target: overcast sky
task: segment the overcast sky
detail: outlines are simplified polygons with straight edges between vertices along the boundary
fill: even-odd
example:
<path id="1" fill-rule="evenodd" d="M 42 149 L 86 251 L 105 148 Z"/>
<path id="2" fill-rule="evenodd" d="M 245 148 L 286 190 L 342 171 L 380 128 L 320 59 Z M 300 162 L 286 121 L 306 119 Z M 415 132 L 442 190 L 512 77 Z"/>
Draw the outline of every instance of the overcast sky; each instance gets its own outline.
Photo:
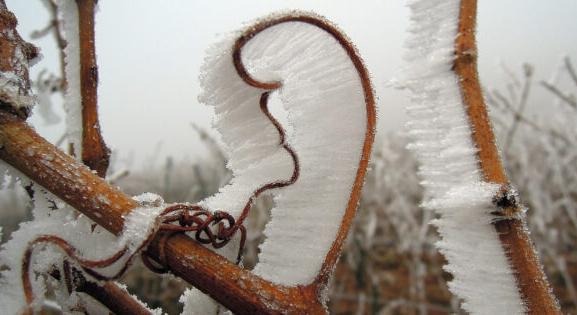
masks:
<path id="1" fill-rule="evenodd" d="M 106 142 L 114 149 L 126 155 L 130 152 L 138 153 L 138 162 L 148 158 L 158 151 L 157 144 L 162 143 L 162 153 L 177 157 L 194 156 L 199 150 L 197 136 L 190 126 L 191 121 L 205 127 L 210 126 L 211 112 L 197 102 L 199 69 L 207 47 L 218 39 L 217 35 L 231 31 L 260 16 L 282 9 L 297 9 L 317 12 L 339 25 L 357 46 L 372 76 L 379 104 L 379 132 L 402 129 L 404 120 L 403 107 L 407 102 L 402 93 L 387 86 L 387 82 L 399 73 L 405 33 L 408 23 L 408 10 L 401 0 L 325 1 L 298 0 L 172 1 L 100 0 L 96 28 L 96 40 L 100 79 L 99 98 L 102 128 Z M 569 55 L 577 63 L 577 0 L 480 0 L 479 5 L 478 35 L 481 79 L 484 86 L 497 87 L 503 84 L 504 74 L 499 66 L 500 62 L 515 70 L 525 61 L 535 65 L 537 78 L 546 79 L 555 69 L 564 55 Z M 48 14 L 39 0 L 6 0 L 7 4 L 20 21 L 19 30 L 26 39 L 33 30 L 42 29 L 48 22 Z M 40 46 L 45 57 L 33 70 L 33 78 L 42 68 L 58 73 L 57 56 L 51 36 L 35 43 Z M 40 119 L 32 119 L 38 130 L 53 141 L 63 133 L 63 126 L 45 127 Z"/>

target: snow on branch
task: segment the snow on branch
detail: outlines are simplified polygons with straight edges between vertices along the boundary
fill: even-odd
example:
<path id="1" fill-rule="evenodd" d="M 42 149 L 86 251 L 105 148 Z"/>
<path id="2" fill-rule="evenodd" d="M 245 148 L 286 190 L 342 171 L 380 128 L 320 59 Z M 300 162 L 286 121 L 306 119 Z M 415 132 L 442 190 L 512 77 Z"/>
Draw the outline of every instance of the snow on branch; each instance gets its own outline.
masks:
<path id="1" fill-rule="evenodd" d="M 76 0 L 57 0 L 57 9 L 58 17 L 61 21 L 63 38 L 66 43 L 64 50 L 64 60 L 65 64 L 64 69 L 65 73 L 66 87 L 64 101 L 64 106 L 66 113 L 66 133 L 73 149 L 73 155 L 79 160 L 82 156 L 82 131 L 83 133 L 82 121 L 80 56 L 79 14 Z"/>
<path id="2" fill-rule="evenodd" d="M 125 272 L 133 259 L 151 240 L 160 225 L 158 214 L 164 209 L 164 202 L 159 196 L 148 193 L 133 198 L 142 206 L 135 208 L 124 217 L 125 223 L 123 232 L 118 238 L 101 228 L 84 216 L 76 217 L 75 210 L 64 204 L 54 195 L 38 190 L 35 195 L 33 215 L 33 221 L 23 223 L 8 242 L 2 246 L 0 253 L 0 264 L 6 269 L 2 271 L 0 282 L 0 301 L 7 313 L 14 314 L 27 309 L 36 309 L 44 303 L 47 286 L 57 291 L 56 299 L 64 310 L 74 309 L 79 302 L 79 297 L 67 287 L 69 283 L 53 279 L 49 276 L 55 272 L 66 277 L 70 272 L 65 266 L 70 264 L 78 270 L 83 270 L 87 273 L 84 277 L 98 281 L 118 278 Z"/>
<path id="3" fill-rule="evenodd" d="M 24 41 L 19 35 L 16 30 L 17 21 L 13 14 L 7 10 L 3 0 L 0 3 L 0 103 L 11 107 L 17 111 L 23 111 L 24 116 L 28 115 L 30 107 L 35 103 L 35 99 L 32 94 L 31 89 L 31 84 L 29 78 L 28 67 L 39 59 L 40 55 L 36 47 Z"/>

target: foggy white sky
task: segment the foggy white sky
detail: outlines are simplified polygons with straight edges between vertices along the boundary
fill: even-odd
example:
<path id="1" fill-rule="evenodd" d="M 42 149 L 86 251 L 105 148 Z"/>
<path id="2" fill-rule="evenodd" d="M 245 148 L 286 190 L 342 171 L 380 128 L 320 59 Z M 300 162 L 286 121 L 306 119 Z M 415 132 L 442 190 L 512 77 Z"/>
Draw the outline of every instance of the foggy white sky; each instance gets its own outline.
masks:
<path id="1" fill-rule="evenodd" d="M 402 93 L 387 87 L 386 83 L 399 73 L 405 33 L 408 23 L 408 10 L 401 0 L 328 1 L 280 0 L 194 1 L 190 0 L 156 1 L 124 1 L 100 0 L 96 26 L 97 54 L 100 73 L 99 98 L 102 128 L 106 142 L 125 156 L 131 151 L 137 154 L 136 160 L 141 162 L 158 152 L 157 144 L 162 142 L 162 153 L 178 159 L 196 155 L 199 149 L 197 137 L 190 125 L 191 121 L 207 128 L 210 124 L 210 111 L 197 102 L 199 70 L 206 47 L 217 40 L 217 35 L 239 28 L 243 23 L 280 9 L 295 9 L 315 11 L 339 25 L 357 46 L 371 73 L 379 104 L 379 132 L 402 129 L 404 120 L 403 107 L 407 101 Z M 499 66 L 499 61 L 514 69 L 520 69 L 521 62 L 530 62 L 536 66 L 536 78 L 545 79 L 554 71 L 563 55 L 570 55 L 577 62 L 577 18 L 577 1 L 573 0 L 480 0 L 478 36 L 480 59 L 480 72 L 482 83 L 489 87 L 500 87 L 505 77 Z M 19 30 L 26 39 L 33 30 L 42 29 L 48 23 L 48 14 L 39 0 L 6 0 L 7 4 L 20 21 Z M 41 46 L 45 59 L 32 70 L 33 78 L 43 68 L 58 73 L 57 56 L 53 39 L 49 36 L 35 44 Z M 40 119 L 32 118 L 35 127 L 52 141 L 63 133 L 63 126 L 45 127 Z"/>

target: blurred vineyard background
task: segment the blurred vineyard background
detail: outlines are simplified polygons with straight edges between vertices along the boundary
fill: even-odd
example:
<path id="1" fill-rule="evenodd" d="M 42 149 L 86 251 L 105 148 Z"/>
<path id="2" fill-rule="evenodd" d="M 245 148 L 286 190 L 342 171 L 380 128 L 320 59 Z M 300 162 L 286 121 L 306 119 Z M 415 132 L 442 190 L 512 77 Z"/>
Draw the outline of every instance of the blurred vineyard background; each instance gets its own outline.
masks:
<path id="1" fill-rule="evenodd" d="M 434 249 L 438 236 L 430 221 L 435 219 L 434 214 L 419 208 L 424 193 L 419 185 L 416 158 L 405 148 L 408 140 L 401 131 L 380 136 L 375 146 L 358 213 L 330 288 L 330 314 L 440 314 L 461 313 L 459 302 L 448 292 L 447 283 L 452 277 L 442 267 L 446 260 Z M 535 78 L 532 65 L 525 64 L 517 70 L 501 69 L 510 78 L 505 86 L 485 91 L 497 137 L 508 172 L 527 208 L 528 226 L 556 296 L 565 314 L 577 314 L 577 131 L 577 75 L 569 57 L 563 59 L 550 79 Z M 136 195 L 145 192 L 154 192 L 163 196 L 167 202 L 187 201 L 194 202 L 214 193 L 231 178 L 226 166 L 226 158 L 218 144 L 206 130 L 193 126 L 201 137 L 205 156 L 192 162 L 169 156 L 162 161 L 151 156 L 149 165 L 136 168 L 121 166 L 114 159 L 107 179 L 129 194 Z M 161 306 L 168 314 L 179 314 L 178 298 L 187 284 L 171 276 L 160 277 L 137 265 L 122 279 L 129 289 L 153 307 Z M 0 192 L 0 222 L 4 243 L 20 222 L 29 218 L 30 202 L 26 193 L 14 180 L 8 180 Z M 272 200 L 266 196 L 259 199 L 248 220 L 248 243 L 244 257 L 244 266 L 251 269 L 258 260 L 258 246 L 263 240 L 262 230 L 268 221 Z M 59 92 L 57 77 L 41 75 L 34 84 L 41 98 Z M 532 97 L 536 91 L 547 94 L 547 103 Z M 58 119 L 48 108 L 43 108 L 45 120 Z"/>

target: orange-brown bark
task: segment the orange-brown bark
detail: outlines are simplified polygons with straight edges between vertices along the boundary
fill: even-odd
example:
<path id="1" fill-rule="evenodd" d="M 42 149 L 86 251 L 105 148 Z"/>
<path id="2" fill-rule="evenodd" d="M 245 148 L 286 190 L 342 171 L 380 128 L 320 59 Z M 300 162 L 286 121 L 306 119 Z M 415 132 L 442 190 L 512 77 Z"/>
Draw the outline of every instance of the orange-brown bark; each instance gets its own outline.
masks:
<path id="1" fill-rule="evenodd" d="M 3 0 L 0 0 L 0 39 L 0 71 L 9 72 L 17 74 L 22 82 L 21 91 L 29 91 L 30 87 L 30 83 L 27 62 L 37 56 L 37 51 L 34 46 L 26 42 L 21 38 L 16 30 L 16 19 L 11 12 L 7 9 Z M 122 306 L 118 310 L 123 308 L 130 311 L 123 314 L 139 312 L 137 313 L 144 314 L 145 309 L 139 304 L 127 293 L 119 288 L 112 282 L 108 282 L 102 287 L 95 283 L 86 283 L 89 290 L 84 293 L 100 293 L 100 295 L 113 294 L 117 301 L 121 301 Z M 11 103 L 12 99 L 3 99 L 6 103 L 3 107 L 7 110 L 24 118 L 28 115 L 28 109 L 15 109 Z M 50 2 L 51 7 L 54 18 L 56 19 L 56 7 L 54 3 Z M 18 49 L 24 53 L 24 61 L 20 58 Z M 113 303 L 111 310 L 115 311 L 117 303 Z M 53 27 L 58 28 L 56 20 L 53 20 Z M 31 287 L 25 293 L 32 293 Z M 29 309 L 24 312 L 31 312 Z M 48 161 L 51 158 L 46 157 Z M 26 268 L 26 274 L 29 269 Z M 8 34 L 12 34 L 10 38 Z M 24 285 L 26 288 L 26 281 Z"/>
<path id="2" fill-rule="evenodd" d="M 97 223 L 116 235 L 120 235 L 123 228 L 123 216 L 137 206 L 135 201 L 115 188 L 110 186 L 86 167 L 56 148 L 41 137 L 21 119 L 12 114 L 0 110 L 0 158 L 89 217 Z M 273 284 L 232 263 L 183 234 L 177 234 L 170 237 L 162 245 L 162 235 L 158 235 L 146 251 L 156 262 L 164 260 L 170 271 L 208 294 L 238 314 L 275 314 L 280 312 L 322 314 L 326 311 L 318 300 L 317 292 L 311 287 L 282 287 Z"/>
<path id="3" fill-rule="evenodd" d="M 133 298 L 125 291 L 112 282 L 104 282 L 102 285 L 85 279 L 81 274 L 74 275 L 78 278 L 74 279 L 75 291 L 87 294 L 108 308 L 113 314 L 120 315 L 150 315 L 150 311 Z"/>
<path id="4" fill-rule="evenodd" d="M 20 171 L 76 209 L 85 209 L 87 216 L 108 230 L 115 234 L 121 233 L 124 221 L 122 216 L 138 205 L 137 203 L 117 189 L 108 185 L 103 179 L 92 173 L 90 169 L 74 160 L 71 156 L 59 150 L 40 136 L 20 118 L 0 110 L 0 158 Z"/>
<path id="5" fill-rule="evenodd" d="M 479 166 L 485 181 L 506 185 L 509 181 L 501 162 L 479 82 L 477 70 L 477 52 L 475 36 L 477 0 L 461 0 L 459 23 L 458 29 L 459 33 L 455 43 L 456 57 L 454 64 L 454 70 L 460 80 L 461 93 L 471 125 L 473 139 L 478 149 Z M 510 217 L 499 221 L 494 224 L 510 264 L 513 269 L 521 296 L 530 314 L 560 314 L 559 306 L 551 293 L 550 288 L 524 224 L 523 219 L 518 217 Z"/>
<path id="6" fill-rule="evenodd" d="M 110 151 L 105 144 L 101 134 L 98 114 L 97 97 L 98 75 L 98 68 L 96 63 L 95 44 L 94 20 L 96 0 L 77 0 L 79 23 L 80 65 L 80 78 L 82 113 L 82 124 L 83 128 L 82 141 L 82 161 L 102 177 L 104 177 L 109 163 Z"/>

